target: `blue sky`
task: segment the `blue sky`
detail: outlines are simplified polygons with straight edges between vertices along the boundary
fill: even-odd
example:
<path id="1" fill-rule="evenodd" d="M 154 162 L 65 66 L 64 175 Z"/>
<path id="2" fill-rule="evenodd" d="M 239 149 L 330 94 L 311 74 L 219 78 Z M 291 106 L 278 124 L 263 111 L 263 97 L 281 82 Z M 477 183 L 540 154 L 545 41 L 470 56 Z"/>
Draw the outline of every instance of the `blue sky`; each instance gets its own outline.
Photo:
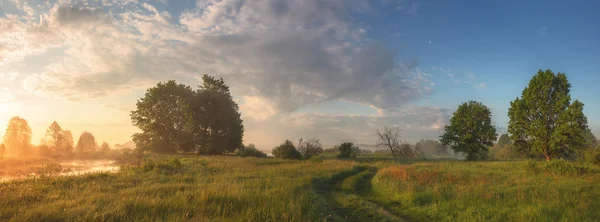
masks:
<path id="1" fill-rule="evenodd" d="M 24 1 L 0 0 L 0 128 L 13 115 L 20 115 L 31 121 L 35 144 L 53 120 L 78 134 L 84 131 L 91 131 L 101 140 L 117 143 L 127 142 L 136 130 L 129 122 L 129 113 L 144 90 L 160 81 L 172 79 L 194 86 L 200 83 L 199 75 L 206 73 L 224 78 L 231 87 L 234 98 L 239 102 L 246 131 L 244 140 L 266 151 L 286 139 L 317 137 L 326 145 L 347 141 L 368 144 L 375 144 L 374 130 L 392 124 L 402 128 L 404 139 L 413 142 L 423 138 L 436 139 L 458 104 L 470 100 L 478 100 L 493 110 L 493 122 L 501 132 L 506 129 L 508 104 L 517 97 L 539 68 L 566 73 L 572 85 L 572 98 L 583 101 L 590 126 L 596 134 L 600 133 L 599 99 L 600 91 L 596 86 L 600 77 L 595 71 L 600 69 L 600 21 L 598 1 L 464 1 L 390 0 L 380 1 L 358 0 L 269 0 L 257 1 L 247 0 L 69 1 Z M 46 112 L 37 112 L 43 106 Z"/>

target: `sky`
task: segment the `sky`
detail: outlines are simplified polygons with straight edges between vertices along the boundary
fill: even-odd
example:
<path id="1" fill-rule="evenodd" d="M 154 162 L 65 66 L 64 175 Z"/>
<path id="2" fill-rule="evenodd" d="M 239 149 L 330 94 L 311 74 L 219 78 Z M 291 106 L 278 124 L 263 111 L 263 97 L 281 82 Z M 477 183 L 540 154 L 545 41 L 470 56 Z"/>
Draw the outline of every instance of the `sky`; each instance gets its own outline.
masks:
<path id="1" fill-rule="evenodd" d="M 93 133 L 99 141 L 107 141 L 112 144 L 128 142 L 137 129 L 131 125 L 129 114 L 146 89 L 161 81 L 174 80 L 195 87 L 200 84 L 202 73 L 220 77 L 231 87 L 233 97 L 239 104 L 245 128 L 244 143 L 252 143 L 266 152 L 287 139 L 319 138 L 326 146 L 348 141 L 360 144 L 375 144 L 375 130 L 387 126 L 401 127 L 403 139 L 413 142 L 423 139 L 438 139 L 456 107 L 467 100 L 480 101 L 492 110 L 492 121 L 500 133 L 506 132 L 510 102 L 519 96 L 537 70 L 548 69 L 566 74 L 572 86 L 571 97 L 583 102 L 590 127 L 595 134 L 600 134 L 600 88 L 595 86 L 600 82 L 600 43 L 600 1 L 506 1 L 378 0 L 154 0 L 34 1 L 0 0 L 0 129 L 4 129 L 12 116 L 20 116 L 28 120 L 33 132 L 33 143 L 38 143 L 51 123 L 56 120 L 64 129 L 72 130 L 75 140 L 84 130 Z"/>

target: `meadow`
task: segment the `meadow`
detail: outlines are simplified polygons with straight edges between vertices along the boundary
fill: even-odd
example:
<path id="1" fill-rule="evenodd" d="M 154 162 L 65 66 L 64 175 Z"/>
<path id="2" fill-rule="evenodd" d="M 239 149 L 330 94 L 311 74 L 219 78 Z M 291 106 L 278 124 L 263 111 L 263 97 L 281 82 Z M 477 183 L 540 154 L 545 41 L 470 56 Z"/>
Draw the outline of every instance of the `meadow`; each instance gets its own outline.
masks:
<path id="1" fill-rule="evenodd" d="M 503 162 L 467 162 L 447 159 L 392 162 L 388 158 L 362 157 L 355 160 L 342 160 L 321 156 L 308 161 L 226 156 L 196 156 L 146 155 L 144 161 L 138 165 L 123 165 L 117 173 L 98 173 L 66 177 L 46 174 L 33 178 L 0 183 L 0 221 L 229 221 L 594 221 L 600 217 L 600 171 L 597 167 L 562 161 L 543 162 L 527 161 Z"/>

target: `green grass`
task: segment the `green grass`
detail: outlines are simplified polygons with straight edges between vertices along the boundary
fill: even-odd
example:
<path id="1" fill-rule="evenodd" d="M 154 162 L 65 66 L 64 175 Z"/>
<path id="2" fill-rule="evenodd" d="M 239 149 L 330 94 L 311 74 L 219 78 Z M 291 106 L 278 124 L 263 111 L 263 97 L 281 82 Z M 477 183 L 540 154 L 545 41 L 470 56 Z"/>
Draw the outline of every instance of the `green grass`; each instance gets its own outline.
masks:
<path id="1" fill-rule="evenodd" d="M 152 164 L 146 163 L 143 167 L 125 169 L 119 173 L 109 173 L 93 174 L 75 177 L 65 177 L 31 180 L 15 181 L 0 184 L 0 220 L 31 221 L 49 220 L 56 221 L 147 221 L 151 220 L 182 221 L 322 221 L 329 217 L 329 211 L 323 198 L 315 193 L 312 186 L 314 178 L 329 177 L 334 174 L 350 170 L 356 165 L 355 162 L 330 160 L 319 163 L 307 161 L 295 161 L 231 157 L 212 157 L 182 156 L 179 161 L 170 160 L 166 157 L 155 157 Z"/>
<path id="2" fill-rule="evenodd" d="M 549 163 L 528 161 L 514 162 L 467 162 L 438 159 L 426 161 L 392 161 L 381 159 L 338 160 L 324 157 L 303 161 L 216 156 L 159 156 L 150 156 L 139 166 L 124 167 L 119 173 L 100 173 L 69 177 L 44 177 L 0 183 L 0 221 L 375 221 L 595 221 L 600 215 L 600 172 L 598 168 L 559 161 Z"/>
<path id="3" fill-rule="evenodd" d="M 494 162 L 472 163 L 465 162 L 425 163 L 392 166 L 379 170 L 372 182 L 373 190 L 381 196 L 386 196 L 388 200 L 395 201 L 407 209 L 406 211 L 414 217 L 430 217 L 436 221 L 596 221 L 600 216 L 600 174 L 596 168 L 575 165 L 565 162 L 557 161 L 549 163 L 525 162 Z"/>

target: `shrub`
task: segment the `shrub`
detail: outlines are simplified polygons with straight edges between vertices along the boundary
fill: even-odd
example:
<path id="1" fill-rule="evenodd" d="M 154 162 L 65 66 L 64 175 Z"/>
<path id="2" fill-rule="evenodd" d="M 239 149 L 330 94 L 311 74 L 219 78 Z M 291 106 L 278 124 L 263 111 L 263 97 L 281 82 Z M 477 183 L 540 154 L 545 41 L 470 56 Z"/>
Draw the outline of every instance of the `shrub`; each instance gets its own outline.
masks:
<path id="1" fill-rule="evenodd" d="M 248 144 L 250 145 L 241 148 L 236 151 L 236 155 L 238 156 L 245 157 L 257 157 L 261 158 L 268 157 L 266 156 L 268 155 L 254 147 L 254 144 Z"/>
<path id="2" fill-rule="evenodd" d="M 351 142 L 343 142 L 338 148 L 340 153 L 339 153 L 338 157 L 347 159 L 348 158 L 356 158 L 358 148 L 354 146 L 355 145 Z"/>
<path id="3" fill-rule="evenodd" d="M 272 152 L 273 156 L 280 158 L 291 159 L 301 159 L 302 157 L 301 153 L 297 150 L 292 141 L 286 140 L 285 142 L 277 147 L 274 148 Z"/>

